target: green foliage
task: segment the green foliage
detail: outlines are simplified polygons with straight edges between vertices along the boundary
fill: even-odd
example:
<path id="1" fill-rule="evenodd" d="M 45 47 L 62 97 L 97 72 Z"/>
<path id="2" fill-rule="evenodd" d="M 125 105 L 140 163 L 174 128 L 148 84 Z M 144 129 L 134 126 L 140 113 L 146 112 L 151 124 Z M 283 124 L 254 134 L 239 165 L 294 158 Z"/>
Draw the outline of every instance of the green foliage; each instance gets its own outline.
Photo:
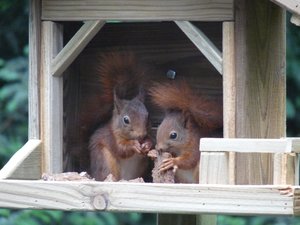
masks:
<path id="1" fill-rule="evenodd" d="M 8 159 L 20 146 L 24 144 L 27 138 L 27 134 L 28 100 L 27 90 L 28 76 L 28 63 L 27 56 L 21 56 L 5 61 L 0 59 L 0 106 L 1 110 L 0 119 L 0 166 L 2 166 Z"/>
<path id="2" fill-rule="evenodd" d="M 287 131 L 289 136 L 300 136 L 300 31 L 299 27 L 295 26 L 289 22 L 290 18 L 289 14 L 287 21 L 287 63 Z"/>
<path id="3" fill-rule="evenodd" d="M 17 56 L 22 55 L 23 47 L 27 45 L 28 41 L 28 0 L 1 0 L 0 3 L 0 44 L 0 58 L 9 59 Z"/>
<path id="4" fill-rule="evenodd" d="M 0 209 L 0 225 L 42 225 L 58 225 L 62 224 L 67 225 L 138 225 L 136 224 L 150 225 L 154 224 L 154 217 L 152 217 L 152 221 L 148 219 L 147 214 L 148 216 L 151 214 L 125 213 L 116 213 L 118 214 L 95 212 L 68 212 L 49 210 L 24 210 L 20 211 L 4 209 Z"/>

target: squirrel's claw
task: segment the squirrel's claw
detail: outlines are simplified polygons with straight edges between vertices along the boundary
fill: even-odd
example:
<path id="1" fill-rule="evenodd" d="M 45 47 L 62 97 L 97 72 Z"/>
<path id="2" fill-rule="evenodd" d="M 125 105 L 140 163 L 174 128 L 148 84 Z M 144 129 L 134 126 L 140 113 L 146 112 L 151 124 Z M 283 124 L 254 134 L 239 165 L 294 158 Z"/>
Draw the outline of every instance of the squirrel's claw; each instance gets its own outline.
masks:
<path id="1" fill-rule="evenodd" d="M 156 149 L 154 149 L 150 150 L 147 154 L 148 158 L 149 157 L 153 160 L 157 158 L 158 157 L 158 153 Z"/>

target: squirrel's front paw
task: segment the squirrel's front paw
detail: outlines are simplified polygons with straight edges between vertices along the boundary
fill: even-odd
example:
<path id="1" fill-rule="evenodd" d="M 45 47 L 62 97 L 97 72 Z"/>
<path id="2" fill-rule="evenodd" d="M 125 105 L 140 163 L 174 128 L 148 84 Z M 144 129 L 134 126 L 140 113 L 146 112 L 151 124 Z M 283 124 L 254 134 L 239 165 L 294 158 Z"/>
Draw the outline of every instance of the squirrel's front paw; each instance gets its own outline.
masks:
<path id="1" fill-rule="evenodd" d="M 176 164 L 176 158 L 167 158 L 169 159 L 165 159 L 163 160 L 161 165 L 159 169 L 159 172 L 163 172 L 172 168 L 173 168 L 173 170 L 175 173 L 178 168 L 178 166 Z"/>
<path id="2" fill-rule="evenodd" d="M 145 154 L 149 152 L 151 149 L 153 144 L 152 143 L 150 139 L 147 139 L 146 141 L 141 144 L 142 150 L 144 154 L 145 152 Z"/>
<path id="3" fill-rule="evenodd" d="M 139 154 L 143 153 L 142 152 L 142 147 L 139 141 L 138 140 L 134 140 L 133 143 L 132 147 L 134 151 L 138 153 Z"/>

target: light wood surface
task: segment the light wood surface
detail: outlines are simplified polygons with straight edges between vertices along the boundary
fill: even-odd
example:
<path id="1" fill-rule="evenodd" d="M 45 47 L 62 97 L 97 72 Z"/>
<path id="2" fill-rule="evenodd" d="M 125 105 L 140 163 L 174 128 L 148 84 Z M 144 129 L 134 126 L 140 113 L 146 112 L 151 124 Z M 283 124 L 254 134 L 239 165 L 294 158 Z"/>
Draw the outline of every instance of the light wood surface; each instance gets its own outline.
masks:
<path id="1" fill-rule="evenodd" d="M 104 21 L 88 21 L 83 24 L 83 25 L 78 31 L 72 38 L 58 54 L 53 60 L 51 64 L 51 74 L 54 76 L 61 76 L 62 74 L 66 69 L 75 59 L 81 52 L 94 36 L 95 36 L 105 23 Z"/>
<path id="2" fill-rule="evenodd" d="M 235 3 L 235 49 L 237 101 L 236 102 L 236 138 L 278 138 L 285 137 L 286 133 L 286 126 L 285 101 L 286 97 L 285 54 L 285 14 L 284 10 L 267 0 L 255 0 L 251 1 L 243 0 L 237 0 Z M 273 156 L 270 154 L 258 154 L 254 153 L 248 154 L 236 153 L 236 180 L 237 184 L 273 184 Z"/>
<path id="3" fill-rule="evenodd" d="M 299 153 L 299 138 L 295 138 L 269 139 L 247 138 L 202 138 L 200 141 L 200 150 L 210 152 L 229 152 L 231 151 L 245 153 L 257 152 L 258 153 Z"/>
<path id="4" fill-rule="evenodd" d="M 41 136 L 43 153 L 42 162 L 43 166 L 42 171 L 45 172 L 55 173 L 62 172 L 63 138 L 63 77 L 55 77 L 51 76 L 50 68 L 52 60 L 63 46 L 62 33 L 62 26 L 53 22 L 46 21 L 42 23 L 41 59 L 42 64 L 41 71 L 41 122 Z"/>
<path id="5" fill-rule="evenodd" d="M 42 19 L 45 20 L 59 21 L 92 20 L 123 20 L 164 21 L 181 20 L 214 21 L 233 20 L 233 0 L 214 1 L 204 0 L 197 0 L 199 1 L 189 0 L 184 1 L 176 0 L 170 0 L 166 1 L 158 0 L 132 0 L 126 1 L 118 0 L 111 2 L 112 1 L 100 0 L 96 1 L 92 0 L 42 0 Z"/>
<path id="6" fill-rule="evenodd" d="M 176 185 L 160 184 L 126 183 L 84 182 L 65 182 L 0 180 L 0 206 L 6 208 L 52 209 L 65 210 L 101 210 L 117 212 L 144 212 L 179 213 L 207 213 L 238 214 L 249 215 L 253 214 L 260 215 L 292 215 L 296 206 L 293 199 L 298 199 L 299 195 L 299 187 L 285 186 L 267 186 L 261 185 L 255 186 L 249 185 L 239 185 L 235 186 L 227 185 L 212 185 L 178 184 Z"/>
<path id="7" fill-rule="evenodd" d="M 0 179 L 39 179 L 41 176 L 41 141 L 37 139 L 31 139 L 21 148 L 14 154 L 6 164 L 0 171 Z"/>
<path id="8" fill-rule="evenodd" d="M 29 5 L 29 70 L 28 93 L 28 139 L 40 139 L 40 110 L 39 105 L 40 107 L 39 96 L 39 86 L 40 88 L 39 82 L 40 62 L 40 58 L 41 38 L 40 34 L 41 30 L 41 22 L 40 18 L 41 10 L 40 12 L 41 0 L 30 0 Z"/>
<path id="9" fill-rule="evenodd" d="M 202 53 L 215 68 L 221 75 L 223 73 L 222 64 L 222 55 L 220 51 L 210 40 L 201 30 L 188 21 L 175 21 L 175 22 L 178 26 L 187 36 L 195 45 Z"/>

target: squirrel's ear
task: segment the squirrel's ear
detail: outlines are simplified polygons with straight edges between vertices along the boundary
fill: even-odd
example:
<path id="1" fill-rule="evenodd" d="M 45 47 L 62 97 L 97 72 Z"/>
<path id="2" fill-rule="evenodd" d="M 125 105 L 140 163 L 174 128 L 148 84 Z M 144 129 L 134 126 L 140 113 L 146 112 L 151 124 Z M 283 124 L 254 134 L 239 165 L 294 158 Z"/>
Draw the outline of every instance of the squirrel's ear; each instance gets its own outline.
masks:
<path id="1" fill-rule="evenodd" d="M 123 102 L 117 95 L 115 89 L 114 91 L 114 107 L 117 111 L 117 113 L 121 113 L 120 112 L 123 106 Z"/>
<path id="2" fill-rule="evenodd" d="M 180 121 L 183 127 L 186 128 L 188 127 L 191 119 L 191 115 L 190 113 L 185 111 L 186 112 L 182 112 L 180 116 Z"/>
<path id="3" fill-rule="evenodd" d="M 145 98 L 145 92 L 143 88 L 141 87 L 139 87 L 139 92 L 137 96 L 134 98 L 136 98 L 142 102 L 144 102 Z"/>

